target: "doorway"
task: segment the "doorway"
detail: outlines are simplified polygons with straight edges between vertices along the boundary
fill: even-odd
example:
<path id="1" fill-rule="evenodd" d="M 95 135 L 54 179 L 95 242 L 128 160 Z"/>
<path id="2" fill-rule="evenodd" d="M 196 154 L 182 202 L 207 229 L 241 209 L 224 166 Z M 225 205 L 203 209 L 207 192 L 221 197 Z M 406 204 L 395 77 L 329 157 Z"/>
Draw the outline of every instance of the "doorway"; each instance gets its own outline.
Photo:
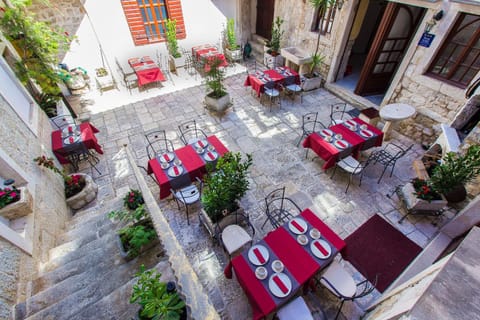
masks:
<path id="1" fill-rule="evenodd" d="M 271 39 L 271 33 L 274 16 L 274 8 L 275 0 L 257 0 L 257 4 L 256 27 L 256 34 L 266 39 Z"/>
<path id="2" fill-rule="evenodd" d="M 367 99 L 375 104 L 380 105 L 385 95 L 411 41 L 425 12 L 424 8 L 416 7 L 383 0 L 361 0 L 356 15 L 344 53 L 342 61 L 343 68 L 339 69 L 336 80 L 337 84 Z"/>

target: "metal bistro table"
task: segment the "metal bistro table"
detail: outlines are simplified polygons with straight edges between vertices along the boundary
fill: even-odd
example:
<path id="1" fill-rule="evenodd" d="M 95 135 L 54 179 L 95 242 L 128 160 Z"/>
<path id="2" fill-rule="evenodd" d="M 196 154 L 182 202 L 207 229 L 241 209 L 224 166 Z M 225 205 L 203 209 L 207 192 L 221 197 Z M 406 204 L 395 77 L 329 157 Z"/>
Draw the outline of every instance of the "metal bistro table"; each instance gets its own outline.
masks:
<path id="1" fill-rule="evenodd" d="M 411 117 L 415 114 L 416 110 L 413 106 L 407 104 L 401 103 L 395 103 L 389 104 L 381 108 L 379 113 L 381 118 L 386 121 L 382 131 L 384 132 L 384 141 L 389 140 L 391 131 L 394 124 L 396 122 L 407 119 Z"/>

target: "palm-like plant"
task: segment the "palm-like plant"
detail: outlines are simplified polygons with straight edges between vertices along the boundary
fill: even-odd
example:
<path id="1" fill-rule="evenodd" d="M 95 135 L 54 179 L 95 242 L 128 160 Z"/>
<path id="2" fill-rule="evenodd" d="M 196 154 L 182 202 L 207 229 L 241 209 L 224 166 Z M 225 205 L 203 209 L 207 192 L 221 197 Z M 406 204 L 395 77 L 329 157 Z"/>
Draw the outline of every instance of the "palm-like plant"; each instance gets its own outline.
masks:
<path id="1" fill-rule="evenodd" d="M 335 5 L 336 0 L 310 0 L 310 3 L 313 8 L 319 12 L 318 15 L 323 15 L 327 8 L 331 6 Z M 323 56 L 319 55 L 318 50 L 319 50 L 320 36 L 321 34 L 319 30 L 317 37 L 315 52 L 312 57 L 312 62 L 310 65 L 310 74 L 312 74 L 316 67 L 322 63 L 324 58 Z"/>

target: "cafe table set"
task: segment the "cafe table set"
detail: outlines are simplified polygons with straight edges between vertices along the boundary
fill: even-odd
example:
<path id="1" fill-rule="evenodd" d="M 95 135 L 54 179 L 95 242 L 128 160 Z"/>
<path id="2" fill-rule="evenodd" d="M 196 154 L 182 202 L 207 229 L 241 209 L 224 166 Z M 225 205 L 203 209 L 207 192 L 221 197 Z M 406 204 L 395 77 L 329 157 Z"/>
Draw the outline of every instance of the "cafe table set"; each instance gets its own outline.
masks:
<path id="1" fill-rule="evenodd" d="M 280 66 L 275 68 L 262 71 L 257 71 L 252 74 L 247 75 L 247 77 L 244 83 L 244 86 L 251 86 L 252 90 L 256 91 L 258 98 L 265 90 L 264 86 L 266 82 L 274 81 L 278 85 L 283 84 L 286 78 L 291 76 L 295 77 L 295 83 L 300 85 L 300 77 L 298 73 L 292 69 L 288 67 L 284 66 Z"/>
<path id="2" fill-rule="evenodd" d="M 141 87 L 151 83 L 159 83 L 166 80 L 165 76 L 161 71 L 158 65 L 148 56 L 145 56 L 141 58 L 132 58 L 128 60 L 129 65 L 131 66 L 137 76 L 138 84 Z"/>
<path id="3" fill-rule="evenodd" d="M 305 209 L 297 216 L 278 228 L 270 232 L 261 240 L 232 259 L 225 269 L 224 273 L 227 278 L 233 278 L 232 268 L 237 280 L 248 298 L 252 308 L 253 319 L 259 319 L 270 316 L 300 293 L 320 270 L 325 268 L 345 246 L 345 242 L 309 209 Z"/>
<path id="4" fill-rule="evenodd" d="M 227 152 L 229 151 L 220 140 L 214 135 L 206 137 L 208 139 L 201 139 L 193 143 L 166 153 L 160 154 L 148 161 L 147 174 L 154 174 L 155 178 L 159 185 L 160 191 L 159 198 L 163 199 L 167 197 L 171 194 L 171 189 L 178 189 L 189 185 L 198 178 L 202 178 L 207 171 L 207 164 L 215 165 L 217 160 Z"/>
<path id="5" fill-rule="evenodd" d="M 337 161 L 350 155 L 358 159 L 360 151 L 382 145 L 384 133 L 374 126 L 367 123 L 359 118 L 353 118 L 313 133 L 306 137 L 303 143 L 303 147 L 312 149 L 321 159 L 326 160 L 322 168 L 325 170 L 335 165 Z"/>
<path id="6" fill-rule="evenodd" d="M 218 47 L 208 44 L 201 45 L 192 47 L 192 55 L 194 59 L 198 62 L 203 62 L 204 73 L 210 71 L 211 66 L 211 62 L 217 59 L 221 60 L 219 67 L 227 67 L 228 65 L 225 55 L 218 51 Z"/>

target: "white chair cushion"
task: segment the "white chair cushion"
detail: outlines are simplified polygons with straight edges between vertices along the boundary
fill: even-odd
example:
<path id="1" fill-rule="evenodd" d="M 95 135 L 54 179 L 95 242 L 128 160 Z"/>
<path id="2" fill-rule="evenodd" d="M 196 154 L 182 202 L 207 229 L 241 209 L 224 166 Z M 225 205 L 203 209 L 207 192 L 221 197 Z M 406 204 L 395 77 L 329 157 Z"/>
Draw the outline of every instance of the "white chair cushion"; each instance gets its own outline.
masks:
<path id="1" fill-rule="evenodd" d="M 323 278 L 327 279 L 338 292 L 345 297 L 353 297 L 355 294 L 357 289 L 356 284 L 351 274 L 348 273 L 337 261 L 333 260 L 331 264 L 327 268 L 327 269 L 322 275 L 321 283 L 334 294 L 337 295 L 336 291 L 331 288 L 331 287 Z"/>
<path id="2" fill-rule="evenodd" d="M 230 255 L 232 254 L 241 248 L 253 239 L 250 236 L 243 228 L 238 225 L 233 224 L 228 226 L 223 230 L 221 235 L 224 246 L 227 251 Z"/>
<path id="3" fill-rule="evenodd" d="M 362 167 L 359 167 L 359 163 L 360 164 L 356 159 L 351 156 L 348 156 L 338 161 L 337 165 L 347 172 L 355 174 L 359 173 L 362 171 Z"/>
<path id="4" fill-rule="evenodd" d="M 280 94 L 278 90 L 274 89 L 265 89 L 265 94 L 266 94 L 272 97 L 276 97 Z"/>
<path id="5" fill-rule="evenodd" d="M 313 318 L 310 311 L 303 298 L 300 296 L 295 299 L 280 309 L 277 313 L 279 320 L 293 320 L 291 319 L 300 320 L 313 320 Z"/>
<path id="6" fill-rule="evenodd" d="M 200 196 L 200 194 L 198 189 L 195 185 L 191 185 L 182 189 L 181 189 L 175 193 L 175 197 L 182 202 L 184 202 L 187 204 L 192 204 L 198 201 Z M 183 198 L 182 196 L 183 193 Z"/>
<path id="7" fill-rule="evenodd" d="M 295 84 L 290 84 L 292 85 L 287 85 L 286 88 L 291 91 L 298 92 L 302 91 L 302 89 L 299 85 Z"/>

